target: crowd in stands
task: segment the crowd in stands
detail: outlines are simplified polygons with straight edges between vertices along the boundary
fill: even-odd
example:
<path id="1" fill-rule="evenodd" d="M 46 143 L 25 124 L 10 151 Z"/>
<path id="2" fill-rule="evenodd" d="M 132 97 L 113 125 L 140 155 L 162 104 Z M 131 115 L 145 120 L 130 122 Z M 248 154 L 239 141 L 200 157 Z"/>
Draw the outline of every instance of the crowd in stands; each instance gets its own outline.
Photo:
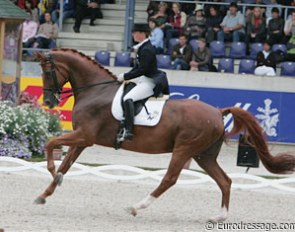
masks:
<path id="1" fill-rule="evenodd" d="M 23 43 L 24 53 L 27 53 L 28 48 L 48 49 L 56 47 L 56 39 L 58 35 L 59 28 L 58 30 L 60 11 L 60 6 L 61 0 L 10 0 L 16 5 L 27 12 L 30 16 L 23 24 Z M 68 18 L 75 18 L 75 22 L 72 30 L 76 33 L 80 33 L 80 28 L 82 20 L 88 16 L 90 19 L 90 27 L 95 25 L 94 21 L 98 18 L 104 18 L 100 9 L 100 3 L 114 3 L 114 0 L 63 0 L 63 16 L 62 21 Z"/>
<path id="2" fill-rule="evenodd" d="M 148 19 L 151 30 L 151 40 L 158 54 L 165 54 L 170 55 L 172 69 L 210 71 L 216 71 L 216 69 L 212 64 L 212 58 L 211 49 L 212 42 L 223 43 L 227 46 L 232 43 L 245 44 L 246 54 L 245 58 L 250 56 L 252 44 L 260 43 L 262 49 L 252 58 L 256 59 L 257 71 L 255 69 L 255 74 L 260 75 L 275 75 L 276 71 L 276 64 L 285 60 L 294 62 L 295 60 L 295 0 L 279 2 L 275 0 L 263 1 L 262 0 L 226 1 L 211 0 L 202 4 L 191 3 L 163 2 L 150 1 L 147 9 Z M 286 51 L 281 50 L 273 51 L 271 47 L 278 44 L 282 44 L 287 48 Z M 239 3 L 251 3 L 252 5 L 243 10 Z M 229 4 L 210 4 L 210 2 L 226 2 Z M 287 11 L 284 10 L 284 5 L 290 6 L 294 6 Z M 176 45 L 170 41 L 177 41 Z"/>

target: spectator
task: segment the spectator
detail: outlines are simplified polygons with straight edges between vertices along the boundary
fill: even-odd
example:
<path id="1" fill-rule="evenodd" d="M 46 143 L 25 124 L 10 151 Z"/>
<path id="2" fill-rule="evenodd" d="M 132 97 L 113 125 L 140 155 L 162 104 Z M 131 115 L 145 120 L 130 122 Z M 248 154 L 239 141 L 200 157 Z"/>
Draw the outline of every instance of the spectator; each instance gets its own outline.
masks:
<path id="1" fill-rule="evenodd" d="M 75 33 L 80 33 L 80 28 L 82 21 L 86 16 L 90 16 L 90 26 L 94 26 L 95 25 L 94 22 L 97 18 L 102 18 L 102 14 L 100 10 L 100 7 L 99 0 L 90 0 L 90 2 L 87 1 L 89 0 L 77 0 L 76 3 L 75 16 L 76 18 L 75 23 L 73 29 Z"/>
<path id="2" fill-rule="evenodd" d="M 39 11 L 39 16 L 40 14 L 39 20 L 40 24 L 43 24 L 45 21 L 45 13 L 49 12 L 50 14 L 53 11 L 55 3 L 56 0 L 44 0 L 40 1 L 38 5 Z"/>
<path id="3" fill-rule="evenodd" d="M 169 40 L 174 37 L 178 37 L 178 36 L 183 34 L 187 16 L 186 15 L 185 13 L 181 11 L 180 4 L 178 3 L 173 3 L 172 5 L 173 15 L 169 17 L 168 18 L 168 25 L 167 23 L 164 29 L 166 36 L 166 46 L 168 47 L 169 44 Z"/>
<path id="4" fill-rule="evenodd" d="M 206 20 L 203 13 L 203 6 L 198 4 L 195 9 L 195 14 L 189 17 L 185 25 L 185 33 L 189 40 L 193 39 L 197 39 L 201 37 L 204 37 L 205 33 L 206 25 Z"/>
<path id="5" fill-rule="evenodd" d="M 217 34 L 217 40 L 222 41 L 228 40 L 232 40 L 234 42 L 242 41 L 244 37 L 245 33 L 244 26 L 245 28 L 245 22 L 244 15 L 239 12 L 238 9 L 237 3 L 233 2 L 230 5 L 228 14 L 225 16 L 221 24 L 222 30 L 218 31 Z"/>
<path id="6" fill-rule="evenodd" d="M 31 19 L 35 21 L 35 22 L 39 24 L 39 20 L 38 11 L 36 7 L 34 5 L 32 0 L 25 0 L 25 9 L 31 17 Z"/>
<path id="7" fill-rule="evenodd" d="M 160 2 L 158 6 L 158 10 L 156 14 L 150 17 L 150 18 L 155 19 L 158 26 L 162 29 L 163 29 L 163 28 L 167 22 L 168 16 L 166 12 L 167 8 L 167 4 L 163 2 Z"/>
<path id="8" fill-rule="evenodd" d="M 283 32 L 284 26 L 284 21 L 279 15 L 279 11 L 276 7 L 272 9 L 272 18 L 269 22 L 268 27 L 268 39 L 271 44 L 281 43 L 284 36 Z"/>
<path id="9" fill-rule="evenodd" d="M 257 55 L 256 62 L 257 60 L 257 65 L 254 71 L 255 75 L 259 75 L 274 76 L 276 75 L 276 64 L 275 53 L 273 52 L 271 52 L 271 48 L 272 44 L 268 41 L 265 41 L 263 47 L 263 51 L 258 52 Z"/>
<path id="10" fill-rule="evenodd" d="M 150 0 L 147 8 L 146 11 L 148 15 L 148 19 L 153 16 L 156 15 L 157 12 L 159 7 L 159 2 L 158 2 L 151 0 Z"/>
<path id="11" fill-rule="evenodd" d="M 172 64 L 173 69 L 180 70 L 189 70 L 189 62 L 191 61 L 192 53 L 192 48 L 190 44 L 187 44 L 187 39 L 185 35 L 180 35 L 179 38 L 179 43 L 174 46 L 172 50 L 171 56 Z"/>
<path id="12" fill-rule="evenodd" d="M 204 38 L 199 38 L 198 41 L 198 46 L 197 50 L 193 53 L 192 58 L 192 59 L 189 64 L 190 64 L 190 70 L 193 71 L 210 71 L 211 60 L 211 56 L 209 48 L 206 47 L 206 42 Z"/>
<path id="13" fill-rule="evenodd" d="M 221 30 L 221 29 L 220 25 L 223 19 L 223 18 L 220 14 L 217 7 L 215 6 L 211 6 L 209 10 L 209 15 L 206 20 L 206 25 L 207 31 L 206 36 L 206 40 L 208 44 L 217 38 L 217 32 Z"/>
<path id="14" fill-rule="evenodd" d="M 205 4 L 204 6 L 205 16 L 207 19 L 210 15 L 210 8 L 213 7 L 217 10 L 222 18 L 226 15 L 227 11 L 227 9 L 226 5 L 210 4 Z M 220 0 L 214 0 L 209 2 L 214 2 L 218 3 L 219 2 L 223 2 Z"/>
<path id="15" fill-rule="evenodd" d="M 285 56 L 285 59 L 286 61 L 290 61 L 295 62 L 295 34 L 293 34 L 287 44 L 287 52 Z"/>
<path id="16" fill-rule="evenodd" d="M 64 0 L 63 11 L 63 15 L 62 22 L 67 18 L 74 17 L 74 0 Z M 58 25 L 59 24 L 60 8 L 60 0 L 58 0 L 55 6 L 53 11 L 52 12 L 52 21 Z"/>
<path id="17" fill-rule="evenodd" d="M 163 47 L 164 34 L 162 30 L 158 27 L 157 22 L 155 19 L 151 18 L 149 20 L 149 27 L 151 30 L 150 38 L 149 38 L 151 43 L 155 49 L 156 50 L 156 54 L 160 54 L 164 52 Z"/>
<path id="18" fill-rule="evenodd" d="M 263 17 L 262 12 L 260 7 L 255 7 L 253 11 L 253 13 L 251 13 L 250 21 L 247 24 L 247 28 L 246 26 L 247 31 L 246 36 L 246 41 L 248 47 L 250 43 L 262 43 L 265 41 L 267 34 L 266 26 L 266 22 L 264 18 Z"/>
<path id="19" fill-rule="evenodd" d="M 288 19 L 285 23 L 284 29 L 285 39 L 285 43 L 287 43 L 290 39 L 292 35 L 295 35 L 295 10 L 293 10 L 291 16 L 292 17 Z"/>
<path id="20" fill-rule="evenodd" d="M 23 26 L 22 37 L 23 48 L 30 48 L 34 42 L 36 40 L 34 39 L 38 29 L 38 24 L 33 20 L 32 19 L 32 15 L 30 18 L 25 20 L 22 25 Z"/>
<path id="21" fill-rule="evenodd" d="M 26 9 L 26 0 L 17 0 L 15 1 L 18 7 L 22 9 Z M 30 3 L 31 1 L 31 5 L 32 9 L 35 8 L 36 8 L 38 0 L 31 0 Z"/>
<path id="22" fill-rule="evenodd" d="M 36 40 L 34 43 L 33 47 L 36 48 L 41 48 L 46 49 L 50 48 L 50 44 L 57 38 L 58 33 L 58 29 L 57 25 L 52 22 L 51 18 L 51 14 L 48 12 L 46 12 L 44 16 L 45 18 L 45 23 L 41 24 L 39 28 L 38 33 L 36 36 Z"/>
<path id="23" fill-rule="evenodd" d="M 271 0 L 270 4 L 267 5 L 266 12 L 265 12 L 267 23 L 268 23 L 270 19 L 272 19 L 273 14 L 272 10 L 273 8 L 277 8 L 278 9 L 278 13 L 280 17 L 282 14 L 282 5 L 278 4 L 276 0 Z"/>

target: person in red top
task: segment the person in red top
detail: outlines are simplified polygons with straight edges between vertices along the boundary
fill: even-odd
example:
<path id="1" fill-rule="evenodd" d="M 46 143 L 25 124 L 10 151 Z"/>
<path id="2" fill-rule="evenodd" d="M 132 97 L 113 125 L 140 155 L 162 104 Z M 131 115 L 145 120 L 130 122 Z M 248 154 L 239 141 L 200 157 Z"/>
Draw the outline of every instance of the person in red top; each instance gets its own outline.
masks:
<path id="1" fill-rule="evenodd" d="M 187 15 L 183 12 L 181 11 L 181 7 L 179 3 L 173 3 L 172 6 L 173 15 L 168 18 L 168 22 L 165 27 L 164 30 L 166 37 L 166 45 L 168 49 L 169 41 L 172 38 L 178 37 L 184 33 L 184 27 L 186 23 Z"/>
<path id="2" fill-rule="evenodd" d="M 25 9 L 25 0 L 17 0 L 17 6 L 22 9 Z M 32 0 L 32 7 L 34 7 L 34 9 L 37 5 L 37 0 Z"/>
<path id="3" fill-rule="evenodd" d="M 247 28 L 245 41 L 247 45 L 247 50 L 249 50 L 249 47 L 250 43 L 262 43 L 266 40 L 267 32 L 266 25 L 266 21 L 263 15 L 262 9 L 260 7 L 256 7 L 252 10 L 254 11 L 249 15 L 246 28 Z"/>

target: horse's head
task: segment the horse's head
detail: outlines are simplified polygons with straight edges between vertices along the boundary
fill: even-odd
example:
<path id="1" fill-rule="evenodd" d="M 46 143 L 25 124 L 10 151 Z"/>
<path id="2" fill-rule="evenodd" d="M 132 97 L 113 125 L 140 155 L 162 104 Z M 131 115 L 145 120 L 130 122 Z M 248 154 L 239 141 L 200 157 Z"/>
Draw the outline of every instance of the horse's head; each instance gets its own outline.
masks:
<path id="1" fill-rule="evenodd" d="M 54 55 L 49 52 L 50 53 L 37 53 L 36 56 L 39 61 L 42 69 L 43 89 L 44 94 L 43 99 L 43 103 L 50 108 L 52 108 L 58 105 L 60 101 L 60 95 L 62 92 L 62 88 L 66 82 L 67 82 L 69 77 L 68 76 L 65 72 L 65 70 L 57 65 L 56 64 L 54 60 Z"/>

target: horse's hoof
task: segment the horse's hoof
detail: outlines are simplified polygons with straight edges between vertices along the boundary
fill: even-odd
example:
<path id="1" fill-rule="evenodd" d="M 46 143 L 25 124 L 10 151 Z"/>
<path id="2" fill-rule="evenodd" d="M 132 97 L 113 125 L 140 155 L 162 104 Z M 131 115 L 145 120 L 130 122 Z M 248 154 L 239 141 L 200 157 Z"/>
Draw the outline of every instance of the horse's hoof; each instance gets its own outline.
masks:
<path id="1" fill-rule="evenodd" d="M 134 216 L 134 218 L 137 214 L 137 210 L 133 207 L 128 207 L 127 209 L 126 207 L 126 212 Z"/>
<path id="2" fill-rule="evenodd" d="M 54 179 L 54 181 L 58 186 L 62 186 L 61 185 L 63 181 L 63 174 L 59 172 L 60 173 L 57 173 Z"/>
<path id="3" fill-rule="evenodd" d="M 39 205 L 47 203 L 46 202 L 46 200 L 44 198 L 40 197 L 39 197 L 34 200 L 34 204 L 38 204 Z"/>

